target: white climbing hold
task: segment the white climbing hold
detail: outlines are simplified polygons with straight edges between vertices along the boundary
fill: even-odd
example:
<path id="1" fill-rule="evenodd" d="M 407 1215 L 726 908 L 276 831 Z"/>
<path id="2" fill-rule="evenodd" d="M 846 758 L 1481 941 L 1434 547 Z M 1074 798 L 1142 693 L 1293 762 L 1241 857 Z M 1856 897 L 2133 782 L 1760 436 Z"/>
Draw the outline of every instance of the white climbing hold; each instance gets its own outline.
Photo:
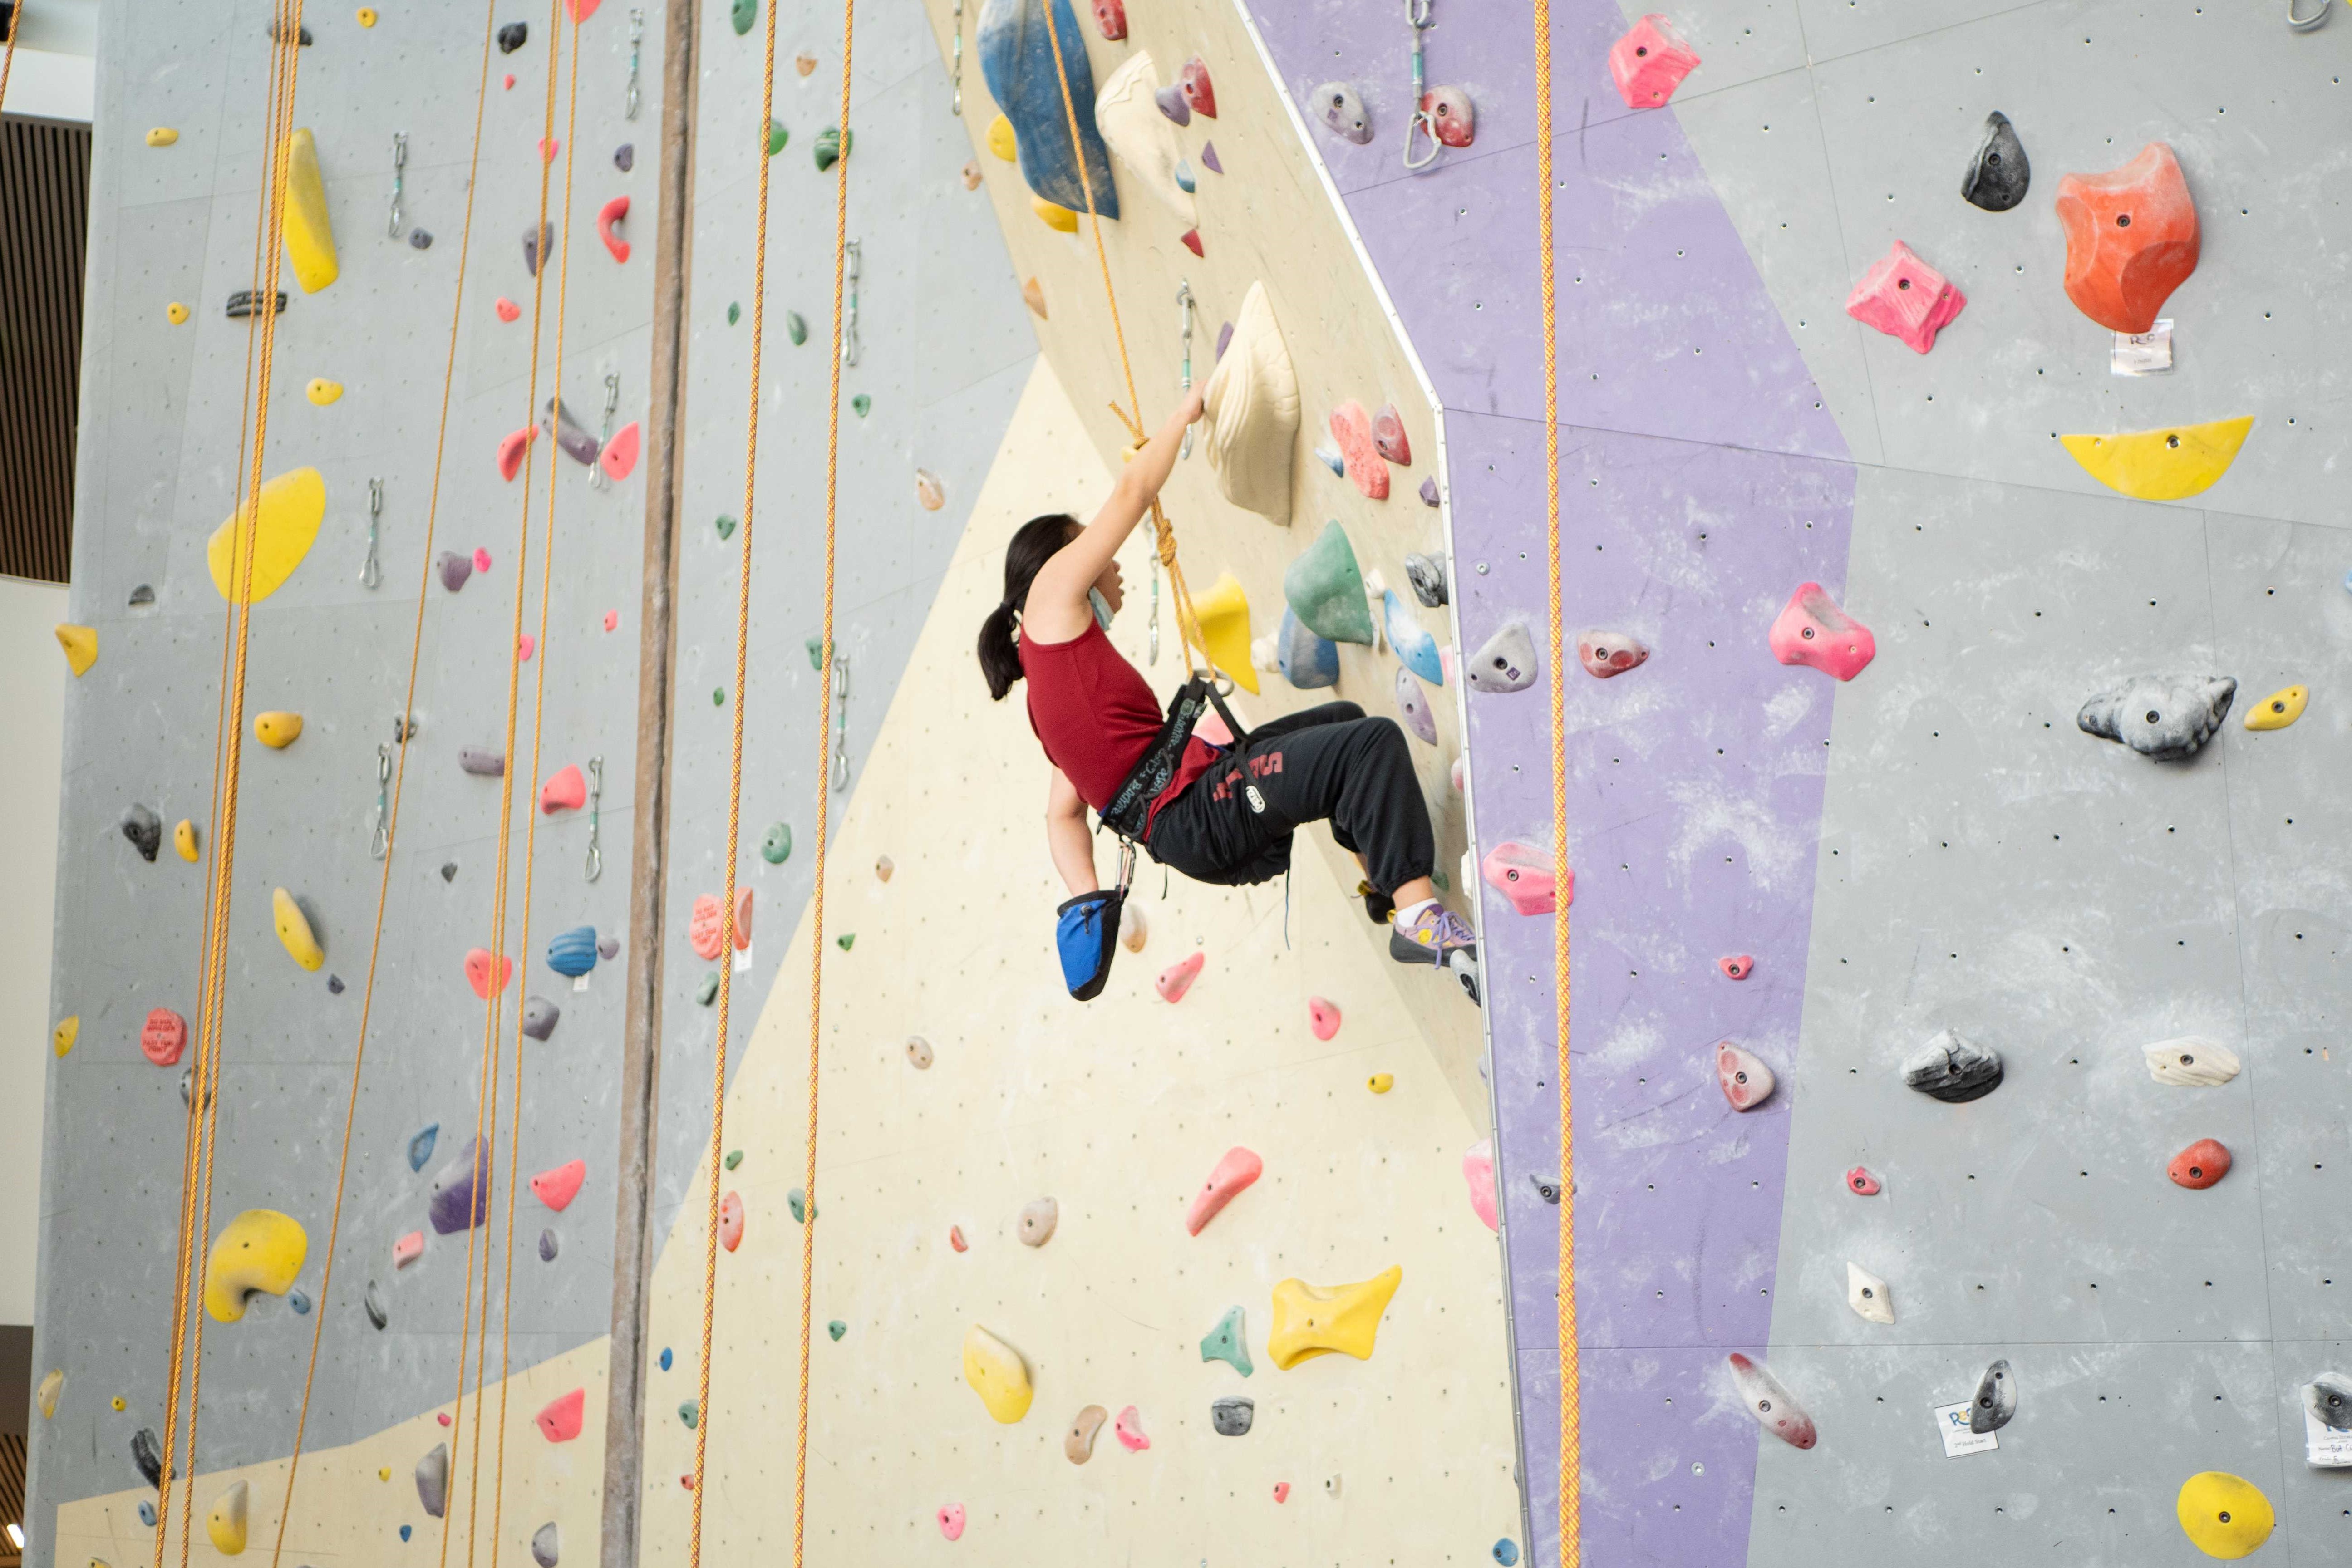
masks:
<path id="1" fill-rule="evenodd" d="M 1754 1110 L 1772 1095 L 1777 1082 L 1769 1068 L 1756 1056 L 1727 1039 L 1717 1046 L 1716 1067 L 1720 1089 L 1734 1110 L 1744 1112 Z"/>
<path id="2" fill-rule="evenodd" d="M 2218 1043 L 2203 1037 L 2191 1036 L 2152 1043 L 2144 1047 L 2144 1057 L 2152 1079 L 2161 1084 L 2178 1087 L 2210 1088 L 2226 1084 L 2239 1074 L 2242 1065 L 2236 1055 Z"/>
<path id="3" fill-rule="evenodd" d="M 1527 622 L 1516 617 L 1504 623 L 1480 645 L 1468 660 L 1465 679 L 1473 689 L 1491 694 L 1508 694 L 1527 689 L 1539 679 L 1541 672 L 1533 635 Z"/>
<path id="4" fill-rule="evenodd" d="M 1891 1325 L 1896 1321 L 1890 1289 L 1885 1281 L 1849 1259 L 1847 1266 L 1847 1290 L 1849 1305 L 1857 1315 L 1870 1321 Z"/>
<path id="5" fill-rule="evenodd" d="M 1120 921 L 1119 942 L 1129 952 L 1140 953 L 1149 941 L 1148 921 L 1140 905 L 1133 900 L 1123 902 Z"/>
<path id="6" fill-rule="evenodd" d="M 1018 1237 L 1023 1245 L 1034 1247 L 1043 1247 L 1055 1234 L 1058 1222 L 1058 1204 L 1052 1196 L 1046 1196 L 1034 1200 L 1022 1208 L 1018 1221 Z"/>

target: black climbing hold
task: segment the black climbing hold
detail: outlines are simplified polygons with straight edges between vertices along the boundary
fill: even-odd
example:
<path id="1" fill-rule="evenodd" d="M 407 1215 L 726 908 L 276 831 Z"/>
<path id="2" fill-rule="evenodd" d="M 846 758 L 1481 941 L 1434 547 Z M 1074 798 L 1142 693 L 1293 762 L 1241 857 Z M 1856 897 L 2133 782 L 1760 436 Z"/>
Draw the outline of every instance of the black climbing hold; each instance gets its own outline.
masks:
<path id="1" fill-rule="evenodd" d="M 1223 1396 L 1213 1400 L 1211 1408 L 1213 1426 L 1218 1435 L 1234 1436 L 1245 1435 L 1251 1430 L 1254 1420 L 1254 1400 L 1244 1396 Z"/>
<path id="2" fill-rule="evenodd" d="M 373 1326 L 379 1331 L 385 1329 L 388 1323 L 388 1316 L 376 1282 L 372 1280 L 367 1283 L 363 1295 L 363 1307 L 366 1314 Z"/>
<path id="3" fill-rule="evenodd" d="M 542 1230 L 538 1245 L 539 1255 L 542 1262 L 553 1262 L 561 1248 L 557 1234 L 551 1228 Z"/>
<path id="4" fill-rule="evenodd" d="M 1906 1087 L 1948 1103 L 1964 1103 L 1988 1095 L 2002 1082 L 2004 1069 L 2000 1056 L 1990 1047 L 1978 1046 L 1948 1028 L 1905 1059 L 1902 1068 Z"/>
<path id="5" fill-rule="evenodd" d="M 499 26 L 497 35 L 497 41 L 501 53 L 510 55 L 524 46 L 529 37 L 529 27 L 527 22 L 515 22 Z"/>
<path id="6" fill-rule="evenodd" d="M 255 295 L 252 289 L 241 289 L 232 292 L 227 298 L 226 313 L 229 320 L 246 319 L 255 313 Z M 278 290 L 275 297 L 276 304 L 274 313 L 282 313 L 288 303 L 288 296 L 284 290 Z"/>
<path id="7" fill-rule="evenodd" d="M 134 587 L 129 597 L 129 605 L 134 607 L 152 605 L 155 601 L 155 595 L 151 585 L 142 584 Z"/>
<path id="8" fill-rule="evenodd" d="M 1997 1431 L 2007 1425 L 2015 1413 L 2018 1398 L 2016 1384 L 2007 1359 L 1997 1359 L 1989 1365 L 1979 1383 L 1970 1406 L 1969 1426 L 1972 1433 L 1982 1434 Z"/>
<path id="9" fill-rule="evenodd" d="M 634 168 L 635 151 L 633 143 L 623 143 L 615 150 L 613 160 L 616 168 L 624 173 L 630 172 Z"/>
<path id="10" fill-rule="evenodd" d="M 133 805 L 126 810 L 121 824 L 122 833 L 147 862 L 155 862 L 162 839 L 162 824 L 156 814 L 142 805 Z"/>
<path id="11" fill-rule="evenodd" d="M 1444 607 L 1450 601 L 1444 560 L 1440 556 L 1412 552 L 1405 557 L 1406 571 L 1415 596 L 1424 607 Z"/>
<path id="12" fill-rule="evenodd" d="M 131 1441 L 131 1452 L 135 1464 L 150 1487 L 160 1488 L 163 1474 L 160 1445 L 152 1429 L 142 1427 L 136 1432 Z"/>
<path id="13" fill-rule="evenodd" d="M 411 246 L 420 250 L 428 249 L 433 245 L 434 236 L 428 231 L 419 227 L 412 230 L 408 237 Z"/>
<path id="14" fill-rule="evenodd" d="M 2191 757 L 2217 732 L 2231 704 L 2238 683 L 2231 677 L 2179 675 L 2146 675 L 2132 679 L 2087 700 L 2077 714 L 2078 727 L 2085 733 L 2116 742 L 2156 761 L 2178 761 Z"/>
<path id="15" fill-rule="evenodd" d="M 2316 1376 L 2303 1390 L 2305 1406 L 2325 1426 L 2335 1431 L 2352 1431 L 2352 1383 L 2337 1373 L 2325 1373 Z"/>
<path id="16" fill-rule="evenodd" d="M 522 235 L 521 243 L 527 268 L 530 275 L 536 277 L 541 255 L 551 254 L 553 247 L 553 226 L 551 222 L 542 222 L 536 229 L 527 228 Z"/>
<path id="17" fill-rule="evenodd" d="M 274 17 L 268 27 L 268 35 L 272 42 L 282 42 L 281 24 Z M 311 47 L 315 40 L 307 26 L 300 26 L 298 33 L 298 43 L 299 47 Z M 5 17 L 8 7 L 0 5 L 0 17 Z"/>
<path id="18" fill-rule="evenodd" d="M 445 862 L 440 868 L 440 873 L 445 882 L 453 882 L 458 868 L 455 862 Z"/>
<path id="19" fill-rule="evenodd" d="M 416 1463 L 413 1473 L 421 1507 L 427 1515 L 436 1519 L 446 1517 L 449 1472 L 449 1457 L 447 1445 L 438 1444 Z"/>
<path id="20" fill-rule="evenodd" d="M 2006 114 L 1995 110 L 1988 117 L 1979 146 L 1963 178 L 1960 193 L 1969 203 L 1989 212 L 2005 212 L 2017 206 L 2027 195 L 2030 180 L 2030 163 L 2021 143 Z"/>
<path id="21" fill-rule="evenodd" d="M 526 1000 L 521 1026 L 522 1033 L 532 1039 L 545 1041 L 551 1037 L 560 1018 L 560 1010 L 555 1004 L 537 996 L 530 996 Z"/>
<path id="22" fill-rule="evenodd" d="M 1561 1196 L 1561 1186 L 1557 1177 L 1540 1175 L 1530 1173 L 1529 1180 L 1541 1199 L 1548 1204 L 1558 1205 Z"/>
<path id="23" fill-rule="evenodd" d="M 345 985 L 339 975 L 330 973 L 327 981 L 327 987 L 331 994 L 341 994 L 345 989 Z"/>

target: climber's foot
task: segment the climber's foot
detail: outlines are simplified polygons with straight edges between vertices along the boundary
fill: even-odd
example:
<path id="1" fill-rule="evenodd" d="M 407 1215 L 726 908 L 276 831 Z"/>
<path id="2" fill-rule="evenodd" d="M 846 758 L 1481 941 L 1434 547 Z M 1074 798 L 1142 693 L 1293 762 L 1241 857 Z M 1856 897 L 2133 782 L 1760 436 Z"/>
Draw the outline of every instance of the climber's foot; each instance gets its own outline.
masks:
<path id="1" fill-rule="evenodd" d="M 1473 1002 L 1478 1002 L 1480 969 L 1475 936 L 1465 921 L 1434 903 L 1422 910 L 1411 923 L 1392 925 L 1389 944 L 1391 958 L 1401 963 L 1430 964 L 1453 974 Z"/>

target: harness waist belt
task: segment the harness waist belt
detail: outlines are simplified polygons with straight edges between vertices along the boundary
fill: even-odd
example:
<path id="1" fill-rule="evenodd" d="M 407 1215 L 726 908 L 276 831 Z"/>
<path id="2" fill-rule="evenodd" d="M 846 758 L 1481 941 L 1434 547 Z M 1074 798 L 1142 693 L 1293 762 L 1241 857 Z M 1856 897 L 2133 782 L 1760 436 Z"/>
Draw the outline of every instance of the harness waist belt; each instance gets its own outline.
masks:
<path id="1" fill-rule="evenodd" d="M 1099 822 L 1125 840 L 1140 841 L 1148 835 L 1151 805 L 1174 779 L 1195 726 L 1212 705 L 1223 719 L 1237 746 L 1246 736 L 1210 681 L 1195 678 L 1181 687 L 1170 702 L 1169 715 L 1157 737 L 1100 814 Z"/>

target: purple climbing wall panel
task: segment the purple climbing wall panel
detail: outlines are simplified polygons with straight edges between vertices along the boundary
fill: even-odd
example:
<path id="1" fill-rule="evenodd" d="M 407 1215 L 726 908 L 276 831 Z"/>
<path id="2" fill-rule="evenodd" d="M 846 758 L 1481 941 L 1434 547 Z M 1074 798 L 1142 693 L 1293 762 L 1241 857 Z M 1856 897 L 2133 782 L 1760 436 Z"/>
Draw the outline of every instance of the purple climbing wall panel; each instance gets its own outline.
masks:
<path id="1" fill-rule="evenodd" d="M 1854 490 L 1845 442 L 1672 112 L 1629 114 L 1609 81 L 1606 50 L 1627 25 L 1617 5 L 1587 1 L 1554 9 L 1557 269 L 1567 627 L 1631 632 L 1654 650 L 1645 667 L 1604 683 L 1567 664 L 1570 859 L 1578 871 L 1573 997 L 1586 1561 L 1727 1565 L 1746 1562 L 1759 1429 L 1724 1391 L 1727 1352 L 1761 1352 L 1769 1334 L 1788 1143 L 1788 1090 L 1746 1115 L 1729 1109 L 1713 1079 L 1714 1044 L 1734 1038 L 1790 1079 L 1798 1039 L 1832 707 L 1829 678 L 1773 660 L 1763 633 L 1800 581 L 1843 588 Z M 1545 613 L 1545 472 L 1530 23 L 1525 14 L 1436 24 L 1427 34 L 1430 80 L 1462 86 L 1479 107 L 1477 142 L 1416 175 L 1402 168 L 1408 37 L 1386 6 L 1321 0 L 1255 17 L 1285 82 L 1313 124 L 1312 88 L 1333 78 L 1356 83 L 1375 121 L 1368 146 L 1317 133 L 1317 142 L 1446 410 L 1456 600 L 1465 649 L 1517 614 L 1540 626 Z M 1495 1087 L 1532 1562 L 1557 1562 L 1556 1215 L 1531 1181 L 1558 1171 L 1551 919 L 1521 917 L 1490 892 L 1484 908 Z M 1479 847 L 1549 837 L 1549 718 L 1540 687 L 1472 700 L 1469 729 Z M 1728 981 L 1716 960 L 1754 954 L 1753 978 Z"/>

